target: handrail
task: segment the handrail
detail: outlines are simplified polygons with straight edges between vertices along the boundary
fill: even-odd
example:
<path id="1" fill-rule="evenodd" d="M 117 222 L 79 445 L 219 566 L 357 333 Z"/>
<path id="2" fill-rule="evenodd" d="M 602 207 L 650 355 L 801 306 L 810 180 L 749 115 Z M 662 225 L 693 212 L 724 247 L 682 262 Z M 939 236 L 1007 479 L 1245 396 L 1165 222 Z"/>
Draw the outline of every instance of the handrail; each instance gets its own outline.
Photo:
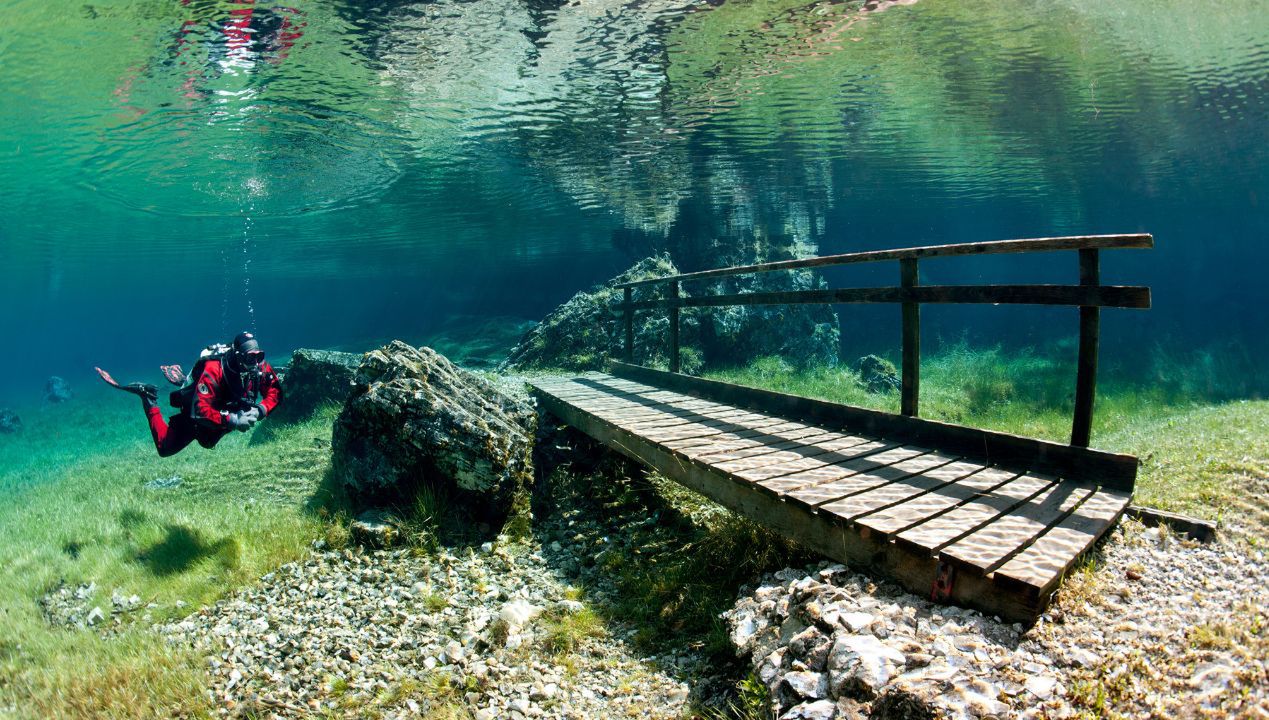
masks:
<path id="1" fill-rule="evenodd" d="M 1105 235 L 1071 236 L 979 242 L 915 247 L 831 255 L 709 270 L 621 283 L 613 286 L 617 288 L 633 287 L 675 281 L 681 282 L 733 275 L 895 260 L 967 255 L 997 254 L 1088 249 L 1148 249 L 1153 247 L 1153 237 L 1149 234 L 1111 234 Z"/>
<path id="2" fill-rule="evenodd" d="M 711 270 L 617 284 L 624 296 L 616 308 L 624 311 L 626 361 L 633 363 L 633 317 L 636 310 L 663 309 L 669 310 L 670 372 L 680 373 L 680 308 L 740 305 L 878 303 L 899 303 L 902 307 L 902 380 L 901 413 L 906 416 L 918 415 L 920 338 L 920 304 L 960 303 L 1021 304 L 1078 306 L 1080 310 L 1080 335 L 1071 446 L 1089 446 L 1095 390 L 1101 307 L 1146 309 L 1152 304 L 1149 287 L 1100 285 L 1100 249 L 1152 249 L 1153 237 L 1148 234 L 1119 234 L 1115 235 L 1075 236 L 954 244 L 843 254 Z M 918 260 L 922 258 L 1077 249 L 1079 256 L 1079 285 L 999 285 L 919 286 Z M 681 297 L 682 282 L 741 274 L 881 261 L 898 260 L 900 267 L 900 284 L 894 287 L 846 288 Z M 669 283 L 666 298 L 634 302 L 633 292 L 636 287 Z"/>

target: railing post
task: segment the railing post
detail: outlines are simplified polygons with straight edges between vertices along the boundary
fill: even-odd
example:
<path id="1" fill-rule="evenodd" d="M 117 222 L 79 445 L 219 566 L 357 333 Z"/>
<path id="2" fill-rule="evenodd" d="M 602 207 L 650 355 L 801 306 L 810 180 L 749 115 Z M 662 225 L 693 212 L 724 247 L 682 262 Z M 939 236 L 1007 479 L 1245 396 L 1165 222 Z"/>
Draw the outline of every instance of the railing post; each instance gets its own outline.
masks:
<path id="1" fill-rule="evenodd" d="M 672 373 L 680 373 L 680 309 L 677 302 L 680 296 L 680 281 L 672 281 L 669 287 L 669 298 L 675 303 L 671 305 L 669 318 L 670 322 L 670 347 L 669 368 Z"/>
<path id="2" fill-rule="evenodd" d="M 1100 307 L 1080 307 L 1080 331 L 1077 374 L 1071 441 L 1072 446 L 1088 447 L 1090 443 L 1098 364 Z M 1100 286 L 1099 249 L 1079 249 L 1080 285 L 1085 286 Z"/>
<path id="3" fill-rule="evenodd" d="M 920 365 L 920 304 L 914 300 L 906 299 L 902 304 L 902 386 L 901 413 L 906 416 L 917 416 L 919 403 Z M 900 262 L 900 284 L 905 291 L 915 288 L 918 284 L 918 260 L 914 258 L 902 258 Z"/>
<path id="4" fill-rule="evenodd" d="M 624 328 L 625 332 L 624 349 L 625 361 L 632 364 L 634 360 L 634 351 L 633 320 L 634 310 L 631 306 L 632 302 L 632 287 L 625 287 L 623 291 L 624 317 Z"/>

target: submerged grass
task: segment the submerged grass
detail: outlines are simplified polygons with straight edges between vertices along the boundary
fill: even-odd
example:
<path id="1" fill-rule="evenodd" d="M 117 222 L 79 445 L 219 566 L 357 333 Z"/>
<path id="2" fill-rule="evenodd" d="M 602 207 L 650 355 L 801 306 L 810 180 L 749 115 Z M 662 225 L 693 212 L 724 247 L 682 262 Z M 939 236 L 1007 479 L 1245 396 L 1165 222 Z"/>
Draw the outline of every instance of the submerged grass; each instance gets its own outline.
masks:
<path id="1" fill-rule="evenodd" d="M 1165 368 L 1145 386 L 1111 379 L 1100 382 L 1094 417 L 1093 447 L 1136 455 L 1142 462 L 1136 488 L 1137 503 L 1227 523 L 1252 543 L 1269 524 L 1269 400 L 1227 400 L 1232 381 L 1221 384 L 1214 378 L 1210 361 L 1191 368 L 1172 358 L 1155 359 L 1154 368 Z M 1075 368 L 1033 352 L 1007 353 L 998 348 L 978 351 L 962 344 L 923 360 L 920 413 L 922 417 L 1062 442 L 1069 441 Z M 890 412 L 899 412 L 899 393 L 869 393 L 851 369 L 822 367 L 799 370 L 777 358 L 763 358 L 746 367 L 708 372 L 708 378 Z M 1198 393 L 1196 386 L 1212 389 L 1212 394 Z"/>
<path id="2" fill-rule="evenodd" d="M 189 651 L 167 645 L 140 619 L 148 614 L 153 622 L 177 618 L 301 554 L 314 537 L 341 535 L 307 508 L 328 466 L 331 411 L 292 426 L 273 428 L 266 442 L 252 442 L 250 436 L 229 436 L 210 452 L 194 446 L 174 458 L 159 459 L 153 449 L 143 417 L 133 398 L 89 393 L 70 404 L 24 413 L 24 431 L 0 441 L 0 545 L 7 552 L 0 579 L 0 712 L 29 717 L 197 717 L 209 713 L 202 662 Z M 60 626 L 45 616 L 39 599 L 59 586 L 94 585 L 85 608 L 100 607 L 106 618 L 92 628 Z M 142 609 L 111 617 L 113 592 L 141 598 Z"/>

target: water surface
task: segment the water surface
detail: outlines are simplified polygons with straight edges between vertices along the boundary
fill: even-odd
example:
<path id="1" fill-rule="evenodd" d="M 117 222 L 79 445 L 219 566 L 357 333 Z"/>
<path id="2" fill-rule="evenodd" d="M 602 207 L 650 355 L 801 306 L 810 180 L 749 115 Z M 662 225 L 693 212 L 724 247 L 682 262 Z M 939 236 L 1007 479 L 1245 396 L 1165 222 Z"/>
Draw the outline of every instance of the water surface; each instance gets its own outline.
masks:
<path id="1" fill-rule="evenodd" d="M 1155 309 L 1106 313 L 1107 363 L 1129 364 L 1159 348 L 1264 357 L 1269 180 L 1269 1 L 1009 0 L 988 4 L 929 0 L 895 5 L 777 0 L 748 2 L 451 0 L 408 2 L 153 0 L 83 3 L 13 0 L 0 9 L 0 304 L 0 335 L 20 343 L 0 361 L 0 399 L 30 393 L 54 372 L 85 383 L 93 363 L 137 373 L 251 326 L 273 347 L 360 345 L 391 335 L 421 340 L 454 316 L 537 318 L 578 289 L 604 279 L 647 252 L 669 249 L 684 270 L 741 261 L 920 244 L 1098 232 L 1153 232 L 1156 251 L 1106 253 L 1106 281 L 1154 286 Z M 1029 344 L 1074 327 L 1073 315 L 983 308 L 937 313 L 931 335 Z M 929 282 L 1074 281 L 1073 256 L 927 265 Z M 893 345 L 897 312 L 844 311 L 847 351 Z M 861 282 L 892 282 L 889 267 L 857 276 Z"/>

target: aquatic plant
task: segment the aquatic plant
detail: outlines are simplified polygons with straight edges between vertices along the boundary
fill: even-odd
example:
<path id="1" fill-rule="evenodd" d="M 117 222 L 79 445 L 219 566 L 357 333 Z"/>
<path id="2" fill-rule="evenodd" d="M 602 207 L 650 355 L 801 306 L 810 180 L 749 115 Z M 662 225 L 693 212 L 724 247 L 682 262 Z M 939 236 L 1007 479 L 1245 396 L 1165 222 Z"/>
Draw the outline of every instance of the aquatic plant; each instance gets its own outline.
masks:
<path id="1" fill-rule="evenodd" d="M 204 663 L 189 650 L 171 645 L 150 630 L 151 623 L 179 617 L 306 551 L 312 541 L 338 525 L 306 509 L 329 463 L 328 439 L 333 418 L 329 411 L 292 426 L 276 428 L 269 443 L 252 443 L 249 436 L 228 436 L 216 450 L 163 459 L 156 457 L 138 407 L 115 396 L 86 391 L 54 413 L 28 414 L 34 432 L 21 434 L 0 447 L 0 538 L 8 556 L 0 573 L 0 682 L 0 706 L 12 704 L 31 717 L 147 717 L 198 716 L 206 712 Z M 41 612 L 40 598 L 63 586 L 84 588 L 83 609 L 102 608 L 102 619 L 89 627 L 59 625 Z M 180 485 L 146 487 L 155 477 L 181 476 Z M 116 597 L 138 596 L 137 607 L 112 601 Z"/>

